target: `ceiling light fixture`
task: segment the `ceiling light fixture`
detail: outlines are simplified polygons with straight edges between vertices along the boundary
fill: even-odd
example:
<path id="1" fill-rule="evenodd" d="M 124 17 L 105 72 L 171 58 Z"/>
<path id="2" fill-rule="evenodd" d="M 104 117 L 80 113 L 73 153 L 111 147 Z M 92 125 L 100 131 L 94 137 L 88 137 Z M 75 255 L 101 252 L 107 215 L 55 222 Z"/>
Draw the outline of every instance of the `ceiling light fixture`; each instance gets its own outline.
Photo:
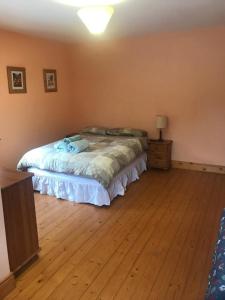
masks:
<path id="1" fill-rule="evenodd" d="M 91 33 L 96 35 L 101 34 L 104 32 L 114 12 L 114 8 L 110 5 L 115 5 L 125 1 L 127 0 L 53 0 L 54 2 L 58 2 L 58 3 L 75 7 L 79 7 L 77 14 L 89 31 Z"/>
<path id="2" fill-rule="evenodd" d="M 86 26 L 90 33 L 97 35 L 102 34 L 105 30 L 114 12 L 113 8 L 108 6 L 104 7 L 98 6 L 96 7 L 85 7 L 80 9 L 77 13 L 79 17 L 84 24 Z"/>
<path id="3" fill-rule="evenodd" d="M 66 5 L 77 7 L 97 6 L 102 6 L 115 5 L 120 3 L 124 1 L 125 0 L 54 0 L 52 1 L 57 2 Z"/>

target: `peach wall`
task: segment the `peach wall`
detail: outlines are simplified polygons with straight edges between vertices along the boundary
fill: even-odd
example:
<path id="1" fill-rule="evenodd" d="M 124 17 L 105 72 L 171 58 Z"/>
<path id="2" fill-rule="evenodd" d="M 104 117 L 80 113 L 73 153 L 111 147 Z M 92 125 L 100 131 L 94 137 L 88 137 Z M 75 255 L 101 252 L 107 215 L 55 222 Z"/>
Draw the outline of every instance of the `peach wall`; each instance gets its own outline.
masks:
<path id="1" fill-rule="evenodd" d="M 165 114 L 169 116 L 170 124 L 165 136 L 174 140 L 173 159 L 194 162 L 225 165 L 225 138 L 223 133 L 225 122 L 225 27 L 185 32 L 154 34 L 142 37 L 136 37 L 112 41 L 91 40 L 93 42 L 78 44 L 72 46 L 61 43 L 0 30 L 1 47 L 0 52 L 0 139 L 0 165 L 14 168 L 21 155 L 29 149 L 59 138 L 69 132 L 87 125 L 95 124 L 111 126 L 129 126 L 147 129 L 152 137 L 156 137 L 156 131 L 154 127 L 155 114 Z M 22 66 L 27 68 L 27 94 L 15 95 L 9 94 L 6 72 L 6 65 Z M 43 85 L 42 68 L 57 68 L 59 93 L 45 93 Z"/>
<path id="2" fill-rule="evenodd" d="M 194 162 L 225 165 L 225 137 L 224 133 L 225 125 L 225 27 L 215 28 L 185 32 L 154 34 L 143 37 L 136 37 L 114 41 L 99 41 L 75 46 L 72 50 L 74 70 L 74 111 L 80 115 L 79 127 L 94 124 L 113 126 L 129 126 L 147 129 L 152 137 L 157 137 L 154 122 L 156 114 L 165 114 L 169 116 L 170 124 L 165 136 L 174 140 L 173 159 Z"/>
<path id="3" fill-rule="evenodd" d="M 14 168 L 22 154 L 29 149 L 51 141 L 56 139 L 71 131 L 74 124 L 71 117 L 70 110 L 72 98 L 71 95 L 71 67 L 68 46 L 61 43 L 0 30 L 0 39 L 1 43 L 0 52 L 0 136 L 0 165 Z M 9 94 L 6 71 L 6 65 L 26 67 L 27 81 L 27 94 Z M 57 69 L 58 81 L 58 93 L 45 93 L 44 90 L 42 68 L 52 68 Z"/>

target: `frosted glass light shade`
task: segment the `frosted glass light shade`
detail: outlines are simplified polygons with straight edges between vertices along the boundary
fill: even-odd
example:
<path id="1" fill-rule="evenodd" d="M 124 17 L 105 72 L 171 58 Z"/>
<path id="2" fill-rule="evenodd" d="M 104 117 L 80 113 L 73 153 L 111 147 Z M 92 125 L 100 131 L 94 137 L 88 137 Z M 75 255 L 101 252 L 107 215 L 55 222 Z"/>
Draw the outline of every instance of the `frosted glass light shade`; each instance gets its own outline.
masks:
<path id="1" fill-rule="evenodd" d="M 65 5 L 77 7 L 97 6 L 115 5 L 120 3 L 124 1 L 125 0 L 54 0 L 52 1 L 57 2 Z"/>
<path id="2" fill-rule="evenodd" d="M 86 8 L 81 8 L 77 13 L 79 17 L 82 21 L 89 31 L 90 33 L 95 34 L 100 34 L 104 32 L 115 10 L 111 7 L 84 7 Z"/>
<path id="3" fill-rule="evenodd" d="M 156 118 L 156 128 L 158 129 L 162 129 L 166 128 L 168 123 L 168 119 L 167 116 L 159 115 L 157 115 Z"/>

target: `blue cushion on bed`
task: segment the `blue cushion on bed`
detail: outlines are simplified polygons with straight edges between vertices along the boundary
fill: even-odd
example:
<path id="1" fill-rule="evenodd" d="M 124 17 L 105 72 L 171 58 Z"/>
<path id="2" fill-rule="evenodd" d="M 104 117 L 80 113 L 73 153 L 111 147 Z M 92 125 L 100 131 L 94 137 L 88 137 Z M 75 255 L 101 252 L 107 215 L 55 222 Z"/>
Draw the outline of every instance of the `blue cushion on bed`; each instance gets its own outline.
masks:
<path id="1" fill-rule="evenodd" d="M 205 299 L 210 300 L 224 300 L 225 298 L 225 210 L 224 208 L 220 224 L 220 228 L 218 238 L 215 249 L 213 259 L 213 264 L 209 277 L 208 287 Z"/>

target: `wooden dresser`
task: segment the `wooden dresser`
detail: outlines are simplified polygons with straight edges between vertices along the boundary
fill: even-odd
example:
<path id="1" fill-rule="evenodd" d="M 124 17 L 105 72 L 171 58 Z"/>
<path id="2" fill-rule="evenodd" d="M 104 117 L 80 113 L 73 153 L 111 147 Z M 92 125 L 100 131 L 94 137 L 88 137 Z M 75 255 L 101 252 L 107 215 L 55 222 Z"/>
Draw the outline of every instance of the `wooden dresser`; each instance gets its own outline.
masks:
<path id="1" fill-rule="evenodd" d="M 14 274 L 23 268 L 23 267 L 33 259 L 37 257 L 39 250 L 38 236 L 37 229 L 36 217 L 34 200 L 32 182 L 32 178 L 33 174 L 25 172 L 13 171 L 2 168 L 0 168 L 0 183 L 5 224 L 7 245 L 8 251 L 10 269 Z"/>
<path id="2" fill-rule="evenodd" d="M 148 145 L 149 143 L 148 160 L 148 167 L 151 168 L 155 168 L 167 170 L 171 167 L 171 159 L 172 141 L 170 140 L 165 140 L 161 141 L 157 140 L 149 140 Z"/>

